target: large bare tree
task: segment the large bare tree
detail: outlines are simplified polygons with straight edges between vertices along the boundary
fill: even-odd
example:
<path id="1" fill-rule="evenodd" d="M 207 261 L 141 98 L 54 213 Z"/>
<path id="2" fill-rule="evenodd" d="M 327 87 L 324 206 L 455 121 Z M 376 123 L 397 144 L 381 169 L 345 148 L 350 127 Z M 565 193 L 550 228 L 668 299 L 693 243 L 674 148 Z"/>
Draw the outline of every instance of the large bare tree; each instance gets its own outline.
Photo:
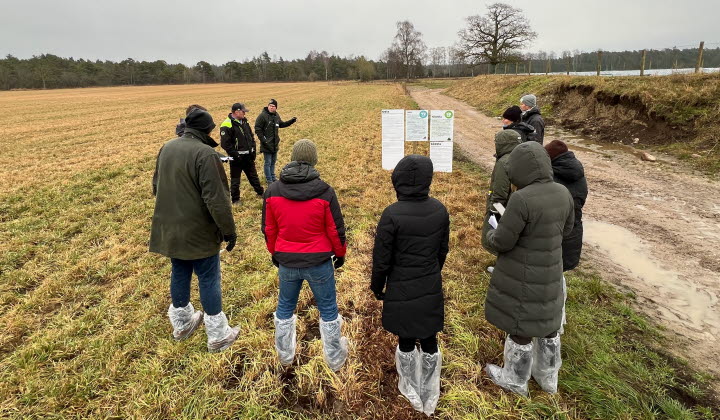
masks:
<path id="1" fill-rule="evenodd" d="M 427 48 L 422 39 L 422 33 L 416 30 L 411 22 L 407 21 L 400 21 L 396 23 L 397 28 L 393 48 L 399 53 L 402 63 L 406 69 L 406 76 L 409 80 L 413 74 L 413 69 L 417 66 L 421 64 Z"/>
<path id="2" fill-rule="evenodd" d="M 484 16 L 476 15 L 466 17 L 467 25 L 463 30 L 458 32 L 460 39 L 459 45 L 462 53 L 474 63 L 489 63 L 493 69 L 497 65 L 517 55 L 517 51 L 536 38 L 537 34 L 532 31 L 528 19 L 522 14 L 522 10 L 503 3 L 495 3 L 487 7 L 488 11 Z"/>

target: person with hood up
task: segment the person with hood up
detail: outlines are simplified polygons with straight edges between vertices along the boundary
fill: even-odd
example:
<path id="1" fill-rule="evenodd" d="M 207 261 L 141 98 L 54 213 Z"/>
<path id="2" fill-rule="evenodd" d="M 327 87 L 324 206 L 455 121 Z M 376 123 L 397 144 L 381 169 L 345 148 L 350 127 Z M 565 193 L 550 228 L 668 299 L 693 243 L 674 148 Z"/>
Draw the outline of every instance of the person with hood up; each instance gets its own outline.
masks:
<path id="1" fill-rule="evenodd" d="M 291 156 L 292 161 L 281 170 L 279 182 L 273 183 L 265 192 L 262 213 L 262 230 L 274 265 L 278 266 L 279 284 L 279 299 L 274 317 L 275 329 L 275 345 L 281 364 L 287 366 L 292 364 L 296 348 L 296 327 L 297 317 L 294 313 L 303 281 L 307 280 L 315 299 L 320 315 L 320 331 L 325 361 L 332 370 L 338 371 L 345 362 L 348 352 L 348 341 L 341 333 L 342 318 L 338 313 L 334 269 L 339 269 L 344 264 L 347 245 L 346 241 L 344 220 L 334 189 L 320 178 L 320 173 L 314 168 L 318 161 L 316 146 L 311 140 L 303 139 L 294 144 Z"/>
<path id="2" fill-rule="evenodd" d="M 535 95 L 530 94 L 522 96 L 520 106 L 522 113 L 521 121 L 528 124 L 536 130 L 533 135 L 529 136 L 529 139 L 537 142 L 542 145 L 544 141 L 545 122 L 541 115 L 540 110 L 537 106 L 537 99 Z"/>
<path id="3" fill-rule="evenodd" d="M 535 132 L 535 129 L 530 125 L 521 121 L 522 115 L 522 110 L 517 106 L 512 106 L 504 111 L 502 116 L 503 130 L 514 130 L 521 136 L 522 142 L 532 140 Z"/>
<path id="4" fill-rule="evenodd" d="M 409 155 L 400 160 L 391 175 L 398 201 L 385 209 L 378 223 L 374 246 L 371 284 L 371 288 L 376 298 L 383 301 L 382 325 L 386 330 L 398 336 L 398 346 L 395 353 L 396 366 L 399 377 L 398 388 L 416 410 L 431 416 L 436 407 L 440 393 L 440 374 L 442 359 L 436 336 L 444 327 L 444 303 L 441 272 L 449 249 L 449 214 L 442 202 L 429 196 L 433 173 L 433 164 L 429 158 L 421 155 Z M 419 339 L 421 352 L 415 347 Z"/>
<path id="5" fill-rule="evenodd" d="M 496 254 L 488 244 L 486 235 L 491 228 L 489 220 L 492 215 L 498 220 L 502 217 L 494 206 L 497 202 L 506 208 L 512 191 L 511 184 L 508 173 L 508 163 L 510 154 L 516 146 L 522 143 L 521 136 L 515 130 L 502 130 L 495 134 L 495 155 L 496 161 L 491 176 L 489 189 L 486 201 L 486 209 L 481 239 L 483 247 L 490 253 Z M 493 268 L 488 267 L 488 271 L 492 272 Z"/>
<path id="6" fill-rule="evenodd" d="M 264 174 L 268 185 L 276 180 L 275 171 L 275 167 L 280 140 L 279 129 L 287 127 L 293 124 L 298 120 L 294 117 L 287 121 L 283 121 L 277 111 L 278 104 L 275 99 L 271 99 L 268 104 L 257 117 L 254 126 L 255 132 L 260 142 L 260 150 L 263 154 L 264 160 Z"/>
<path id="7" fill-rule="evenodd" d="M 574 224 L 571 233 L 563 239 L 562 245 L 563 265 L 563 272 L 571 270 L 577 267 L 581 258 L 583 234 L 582 215 L 582 210 L 588 194 L 588 188 L 582 164 L 568 148 L 566 144 L 559 140 L 554 140 L 544 146 L 551 160 L 554 181 L 566 187 L 572 196 L 574 203 Z M 563 274 L 563 293 L 565 300 L 567 297 L 566 280 Z M 566 324 L 565 308 L 563 308 L 562 326 Z M 564 332 L 562 327 L 560 333 Z"/>
<path id="8" fill-rule="evenodd" d="M 574 221 L 573 200 L 566 188 L 554 182 L 550 159 L 544 148 L 536 142 L 527 142 L 517 146 L 511 153 L 508 164 L 510 181 L 518 188 L 511 196 L 504 214 L 496 228 L 487 232 L 487 242 L 499 255 L 493 272 L 485 303 L 485 316 L 488 321 L 508 334 L 504 348 L 504 367 L 488 364 L 485 370 L 491 380 L 499 386 L 528 397 L 528 383 L 531 374 L 545 392 L 557 393 L 557 383 L 561 360 L 559 331 L 564 303 L 562 289 L 562 239 L 572 230 Z"/>
<path id="9" fill-rule="evenodd" d="M 216 125 L 209 113 L 198 107 L 188 113 L 183 136 L 169 141 L 161 149 L 158 155 L 153 180 L 153 193 L 156 198 L 148 250 L 170 258 L 172 267 L 170 283 L 171 304 L 167 312 L 173 329 L 173 339 L 184 340 L 196 330 L 203 319 L 206 327 L 208 351 L 215 352 L 225 350 L 237 339 L 239 328 L 230 328 L 226 315 L 222 312 L 221 279 L 219 252 L 222 241 L 227 241 L 226 251 L 231 251 L 237 242 L 236 229 L 232 214 L 227 178 L 218 154 L 214 149 L 218 145 L 209 135 Z M 195 311 L 190 299 L 190 283 L 193 271 L 198 276 L 200 299 L 205 312 Z"/>

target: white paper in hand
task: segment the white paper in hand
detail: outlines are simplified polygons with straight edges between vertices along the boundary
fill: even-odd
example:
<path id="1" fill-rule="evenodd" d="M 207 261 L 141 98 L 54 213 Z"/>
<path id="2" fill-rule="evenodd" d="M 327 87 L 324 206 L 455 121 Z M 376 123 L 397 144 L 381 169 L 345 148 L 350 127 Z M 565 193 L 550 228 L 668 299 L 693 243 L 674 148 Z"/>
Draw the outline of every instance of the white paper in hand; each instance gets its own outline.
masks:
<path id="1" fill-rule="evenodd" d="M 495 215 L 491 215 L 488 221 L 488 222 L 491 226 L 493 229 L 497 229 L 498 223 L 495 217 Z"/>
<path id="2" fill-rule="evenodd" d="M 494 203 L 493 206 L 498 212 L 501 216 L 503 216 L 505 211 L 505 207 L 500 203 Z"/>

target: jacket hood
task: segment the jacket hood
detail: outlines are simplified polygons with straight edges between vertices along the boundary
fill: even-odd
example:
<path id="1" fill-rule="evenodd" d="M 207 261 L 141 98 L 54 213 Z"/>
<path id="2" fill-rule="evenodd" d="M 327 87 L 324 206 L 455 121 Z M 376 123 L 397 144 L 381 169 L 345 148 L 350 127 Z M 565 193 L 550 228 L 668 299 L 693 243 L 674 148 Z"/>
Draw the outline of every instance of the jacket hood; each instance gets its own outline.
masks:
<path id="1" fill-rule="evenodd" d="M 508 173 L 511 183 L 515 185 L 520 189 L 537 182 L 553 182 L 553 172 L 549 156 L 543 147 L 538 142 L 530 141 L 518 145 L 510 154 L 508 165 Z"/>
<path id="2" fill-rule="evenodd" d="M 431 159 L 425 156 L 419 155 L 408 155 L 399 161 L 392 173 L 391 179 L 397 195 L 398 200 L 422 200 L 428 198 L 433 174 L 433 165 Z"/>
<path id="3" fill-rule="evenodd" d="M 292 161 L 283 168 L 280 175 L 280 181 L 279 186 L 281 195 L 286 198 L 297 201 L 305 201 L 321 195 L 329 188 L 329 185 L 320 179 L 320 174 L 314 167 L 304 162 L 300 162 Z"/>
<path id="4" fill-rule="evenodd" d="M 507 129 L 505 130 L 510 129 L 515 130 L 519 132 L 525 132 L 526 134 L 530 134 L 534 132 L 535 132 L 535 128 L 527 123 L 523 122 L 517 122 L 503 128 Z"/>
<path id="5" fill-rule="evenodd" d="M 575 156 L 573 152 L 568 151 L 559 155 L 551 161 L 554 178 L 570 183 L 577 181 L 584 177 L 584 169 L 582 164 Z"/>
<path id="6" fill-rule="evenodd" d="M 211 137 L 207 134 L 203 132 L 196 129 L 188 128 L 186 127 L 183 134 L 183 137 L 191 137 L 199 139 L 203 143 L 213 148 L 217 147 L 219 144 Z"/>
<path id="7" fill-rule="evenodd" d="M 512 130 L 505 130 L 498 132 L 495 136 L 495 148 L 496 152 L 495 155 L 498 160 L 503 156 L 510 153 L 516 146 L 522 143 L 521 137 L 516 131 Z"/>
<path id="8" fill-rule="evenodd" d="M 541 114 L 540 110 L 536 107 L 533 107 L 525 112 L 524 117 L 524 118 L 528 118 L 533 115 L 536 114 L 541 115 Z"/>

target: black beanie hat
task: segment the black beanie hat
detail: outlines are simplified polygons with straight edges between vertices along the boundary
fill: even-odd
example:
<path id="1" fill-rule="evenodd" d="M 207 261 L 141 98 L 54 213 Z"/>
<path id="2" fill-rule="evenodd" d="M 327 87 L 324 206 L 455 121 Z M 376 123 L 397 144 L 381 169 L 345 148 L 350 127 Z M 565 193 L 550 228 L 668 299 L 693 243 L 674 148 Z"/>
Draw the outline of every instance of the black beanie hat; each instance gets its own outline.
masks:
<path id="1" fill-rule="evenodd" d="M 275 99 L 271 99 L 268 104 L 269 105 L 273 105 L 277 107 L 278 105 L 277 101 Z"/>
<path id="2" fill-rule="evenodd" d="M 187 128 L 191 129 L 195 129 L 204 133 L 209 134 L 214 129 L 216 125 L 213 120 L 211 115 L 207 112 L 203 110 L 199 109 L 195 109 L 186 116 L 185 120 Z"/>
<path id="3" fill-rule="evenodd" d="M 504 113 L 502 114 L 502 118 L 509 120 L 513 122 L 517 122 L 521 120 L 522 112 L 522 111 L 519 106 L 513 106 L 507 109 L 506 109 Z"/>
<path id="4" fill-rule="evenodd" d="M 568 147 L 563 141 L 559 140 L 554 140 L 544 146 L 551 160 L 553 160 L 559 155 L 568 151 Z"/>

